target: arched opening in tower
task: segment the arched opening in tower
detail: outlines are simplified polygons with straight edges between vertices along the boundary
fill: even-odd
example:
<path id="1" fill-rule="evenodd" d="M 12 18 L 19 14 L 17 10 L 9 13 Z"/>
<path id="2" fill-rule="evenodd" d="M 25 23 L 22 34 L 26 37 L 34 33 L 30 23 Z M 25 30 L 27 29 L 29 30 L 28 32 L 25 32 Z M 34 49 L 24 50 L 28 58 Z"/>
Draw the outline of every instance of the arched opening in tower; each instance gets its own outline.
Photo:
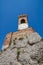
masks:
<path id="1" fill-rule="evenodd" d="M 20 24 L 25 23 L 25 19 L 22 19 L 21 22 L 22 23 Z"/>

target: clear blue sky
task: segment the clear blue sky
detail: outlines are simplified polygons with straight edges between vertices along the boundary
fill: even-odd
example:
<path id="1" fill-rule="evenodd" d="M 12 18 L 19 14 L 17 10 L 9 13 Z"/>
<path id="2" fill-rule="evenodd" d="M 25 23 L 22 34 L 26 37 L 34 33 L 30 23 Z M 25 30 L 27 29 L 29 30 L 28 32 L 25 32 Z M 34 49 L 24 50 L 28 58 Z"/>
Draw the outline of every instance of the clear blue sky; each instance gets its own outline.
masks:
<path id="1" fill-rule="evenodd" d="M 39 33 L 42 37 L 43 39 L 43 0 L 0 0 L 0 50 L 3 44 L 4 39 L 7 33 L 12 32 L 13 32 L 17 31 L 18 27 L 18 15 L 23 14 L 27 14 L 28 16 L 28 22 L 29 26 L 32 26 L 35 30 L 35 31 Z"/>

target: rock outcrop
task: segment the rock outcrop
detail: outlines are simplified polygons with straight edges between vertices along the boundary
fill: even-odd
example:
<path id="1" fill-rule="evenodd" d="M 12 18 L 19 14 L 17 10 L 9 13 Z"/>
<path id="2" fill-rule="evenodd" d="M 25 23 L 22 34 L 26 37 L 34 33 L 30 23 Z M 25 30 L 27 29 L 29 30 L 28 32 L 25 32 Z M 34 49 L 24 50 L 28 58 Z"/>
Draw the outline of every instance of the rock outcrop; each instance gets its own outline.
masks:
<path id="1" fill-rule="evenodd" d="M 23 34 L 24 36 L 21 35 L 18 39 L 18 37 L 14 38 L 12 38 L 11 43 L 11 44 L 8 48 L 3 50 L 3 51 L 0 52 L 0 65 L 43 65 L 43 41 L 39 34 L 36 32 L 29 34 Z"/>

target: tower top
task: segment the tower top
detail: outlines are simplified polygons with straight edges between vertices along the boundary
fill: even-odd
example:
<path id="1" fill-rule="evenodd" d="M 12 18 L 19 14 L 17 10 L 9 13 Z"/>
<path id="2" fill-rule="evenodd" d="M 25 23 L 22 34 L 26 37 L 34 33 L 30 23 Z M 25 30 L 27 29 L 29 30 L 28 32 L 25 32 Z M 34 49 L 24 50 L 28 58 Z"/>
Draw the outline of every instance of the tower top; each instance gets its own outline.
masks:
<path id="1" fill-rule="evenodd" d="M 18 16 L 18 30 L 20 30 L 28 28 L 28 16 L 24 14 L 25 15 L 22 15 Z"/>
<path id="2" fill-rule="evenodd" d="M 23 15 L 19 15 L 18 18 L 18 19 L 23 17 L 27 17 L 28 20 L 28 15 L 24 14 Z"/>

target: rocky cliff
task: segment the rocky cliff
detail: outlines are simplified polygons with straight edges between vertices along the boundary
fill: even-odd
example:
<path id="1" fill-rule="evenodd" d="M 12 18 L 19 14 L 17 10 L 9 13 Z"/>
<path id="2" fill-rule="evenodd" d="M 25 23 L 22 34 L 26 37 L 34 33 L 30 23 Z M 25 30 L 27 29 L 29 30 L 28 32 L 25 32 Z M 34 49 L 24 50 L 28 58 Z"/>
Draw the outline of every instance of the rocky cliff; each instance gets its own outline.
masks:
<path id="1" fill-rule="evenodd" d="M 10 43 L 11 43 L 9 47 L 8 48 L 3 50 L 4 51 L 0 51 L 0 65 L 43 65 L 43 41 L 39 34 L 36 32 L 29 34 L 24 34 L 20 36 L 19 35 L 19 39 L 18 37 L 12 39 Z M 23 35 L 24 35 L 24 36 L 23 37 Z"/>

